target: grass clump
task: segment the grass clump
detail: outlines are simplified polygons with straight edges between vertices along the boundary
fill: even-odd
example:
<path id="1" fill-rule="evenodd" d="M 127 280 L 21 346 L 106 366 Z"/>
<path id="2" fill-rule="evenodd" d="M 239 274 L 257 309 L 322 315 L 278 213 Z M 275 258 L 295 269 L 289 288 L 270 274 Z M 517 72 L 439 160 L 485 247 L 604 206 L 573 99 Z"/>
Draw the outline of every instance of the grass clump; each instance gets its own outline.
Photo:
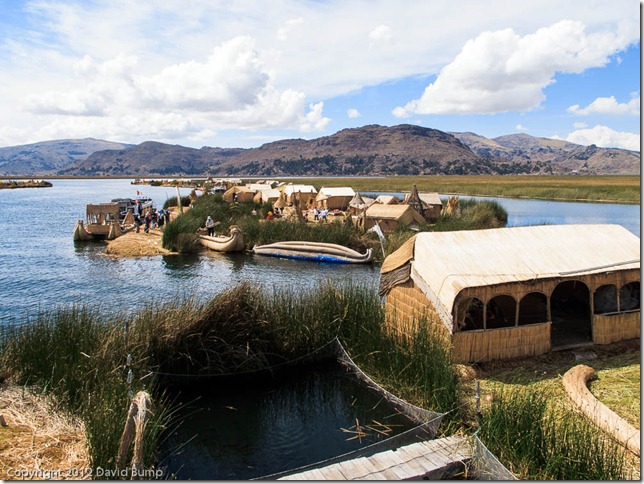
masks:
<path id="1" fill-rule="evenodd" d="M 84 425 L 88 443 L 90 464 L 93 469 L 116 470 L 115 460 L 130 401 L 130 392 L 146 389 L 155 394 L 154 382 L 141 380 L 142 372 L 135 370 L 135 377 L 130 385 L 127 380 L 127 371 L 125 366 L 127 355 L 122 332 L 122 321 L 118 319 L 108 320 L 97 311 L 79 307 L 43 312 L 26 324 L 4 328 L 0 341 L 2 369 L 17 383 L 23 385 L 32 385 L 43 390 L 45 394 L 53 396 L 69 413 L 81 419 Z M 164 403 L 162 399 L 154 399 L 155 410 L 147 425 L 144 464 L 153 463 L 157 439 L 165 423 Z"/>
<path id="2" fill-rule="evenodd" d="M 491 452 L 503 462 L 511 463 L 513 472 L 526 479 L 591 480 L 625 479 L 624 452 L 617 444 L 607 438 L 589 421 L 569 408 L 553 408 L 551 394 L 531 388 L 519 388 L 501 387 L 492 394 L 492 402 L 482 415 L 479 436 Z"/>

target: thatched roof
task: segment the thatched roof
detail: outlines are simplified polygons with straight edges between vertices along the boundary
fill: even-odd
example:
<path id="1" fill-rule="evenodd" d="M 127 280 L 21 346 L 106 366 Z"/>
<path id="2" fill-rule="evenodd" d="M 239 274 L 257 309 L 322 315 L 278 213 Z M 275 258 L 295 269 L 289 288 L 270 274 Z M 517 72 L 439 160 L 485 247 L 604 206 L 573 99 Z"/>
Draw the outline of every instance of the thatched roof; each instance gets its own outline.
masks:
<path id="1" fill-rule="evenodd" d="M 319 192 L 319 194 L 324 194 L 327 198 L 334 197 L 355 197 L 355 191 L 350 187 L 322 187 Z"/>
<path id="2" fill-rule="evenodd" d="M 371 198 L 362 196 L 357 191 L 355 195 L 349 203 L 349 206 L 361 210 L 375 203 L 375 200 Z"/>
<path id="3" fill-rule="evenodd" d="M 431 205 L 442 205 L 442 201 L 438 193 L 434 192 L 418 192 L 418 196 L 420 200 L 426 204 Z M 403 203 L 408 203 L 411 193 L 406 193 L 404 198 Z"/>
<path id="4" fill-rule="evenodd" d="M 250 183 L 245 186 L 254 192 L 265 190 L 269 190 L 272 189 L 272 185 L 263 183 Z"/>
<path id="5" fill-rule="evenodd" d="M 482 230 L 446 232 L 425 232 L 415 235 L 410 276 L 426 294 L 432 293 L 430 298 L 440 305 L 439 313 L 451 313 L 454 301 L 461 290 L 471 287 L 481 287 L 512 282 L 536 281 L 541 279 L 564 278 L 622 270 L 640 268 L 640 239 L 622 226 L 616 225 L 546 225 Z M 409 246 L 404 254 L 397 257 L 395 252 L 385 260 L 381 274 L 381 291 L 383 282 L 387 285 L 387 278 L 403 267 L 409 259 Z M 398 267 L 388 262 L 389 257 L 394 257 L 401 262 Z"/>
<path id="6" fill-rule="evenodd" d="M 379 195 L 375 200 L 376 203 L 383 204 L 399 204 L 400 200 L 395 196 L 391 195 Z"/>
<path id="7" fill-rule="evenodd" d="M 403 204 L 389 205 L 374 203 L 367 208 L 365 217 L 370 218 L 386 220 L 394 220 L 409 219 L 421 224 L 425 222 L 424 218 L 409 205 Z"/>
<path id="8" fill-rule="evenodd" d="M 313 186 L 309 185 L 292 185 L 288 184 L 290 185 L 285 185 L 282 189 L 283 193 L 287 196 L 289 196 L 297 192 L 304 193 L 317 193 L 317 190 Z"/>
<path id="9" fill-rule="evenodd" d="M 93 204 L 87 204 L 86 209 L 86 215 L 97 215 L 101 214 L 108 215 L 106 214 L 119 215 L 120 209 L 118 203 L 105 202 L 107 203 Z"/>

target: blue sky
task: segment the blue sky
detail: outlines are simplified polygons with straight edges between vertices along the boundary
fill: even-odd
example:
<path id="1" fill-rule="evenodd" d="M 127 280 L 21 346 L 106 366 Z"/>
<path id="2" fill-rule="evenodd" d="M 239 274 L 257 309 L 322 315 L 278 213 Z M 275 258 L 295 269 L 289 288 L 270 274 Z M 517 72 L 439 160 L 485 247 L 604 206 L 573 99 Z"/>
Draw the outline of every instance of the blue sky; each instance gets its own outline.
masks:
<path id="1" fill-rule="evenodd" d="M 451 132 L 469 131 L 491 138 L 517 132 L 580 143 L 640 150 L 640 3 L 632 0 L 409 0 L 257 0 L 219 1 L 50 0 L 20 1 L 0 0 L 0 147 L 54 139 L 91 137 L 133 143 L 153 140 L 188 146 L 252 147 L 283 138 L 315 138 L 366 124 L 392 125 L 410 123 Z"/>

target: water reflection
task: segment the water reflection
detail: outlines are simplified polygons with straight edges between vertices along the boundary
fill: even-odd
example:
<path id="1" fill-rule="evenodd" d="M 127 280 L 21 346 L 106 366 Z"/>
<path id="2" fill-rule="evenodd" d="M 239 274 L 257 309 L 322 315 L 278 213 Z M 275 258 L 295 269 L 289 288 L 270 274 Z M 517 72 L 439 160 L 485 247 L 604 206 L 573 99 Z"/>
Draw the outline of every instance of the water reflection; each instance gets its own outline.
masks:
<path id="1" fill-rule="evenodd" d="M 254 381 L 244 387 L 222 391 L 216 383 L 196 392 L 182 391 L 176 398 L 186 404 L 181 411 L 181 416 L 186 416 L 178 430 L 172 436 L 167 448 L 171 455 L 165 457 L 164 461 L 179 479 L 249 479 L 287 470 L 340 455 L 395 435 L 413 427 L 411 422 L 391 408 L 381 398 L 364 387 L 337 366 L 302 371 L 277 380 Z M 356 422 L 364 432 L 364 436 L 355 439 Z M 181 453 L 170 452 L 181 446 Z M 367 424 L 383 432 L 366 428 Z M 388 426 L 379 428 L 374 422 Z"/>

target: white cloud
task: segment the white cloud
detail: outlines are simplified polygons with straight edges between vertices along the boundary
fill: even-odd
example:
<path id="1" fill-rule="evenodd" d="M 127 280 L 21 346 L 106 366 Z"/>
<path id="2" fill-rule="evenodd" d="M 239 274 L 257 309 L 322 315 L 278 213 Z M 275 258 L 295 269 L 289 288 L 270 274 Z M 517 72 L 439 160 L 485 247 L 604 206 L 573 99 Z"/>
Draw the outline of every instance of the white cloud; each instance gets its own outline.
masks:
<path id="1" fill-rule="evenodd" d="M 614 96 L 606 97 L 599 97 L 583 109 L 578 105 L 572 105 L 567 110 L 570 114 L 577 115 L 604 114 L 609 115 L 629 115 L 640 116 L 640 100 L 639 93 L 633 95 L 631 100 L 625 103 L 618 103 Z"/>
<path id="2" fill-rule="evenodd" d="M 640 135 L 632 133 L 614 131 L 613 129 L 601 125 L 597 125 L 592 128 L 586 129 L 581 129 L 570 133 L 566 138 L 567 141 L 578 144 L 585 145 L 595 144 L 596 146 L 610 148 L 621 148 L 636 151 L 640 151 Z"/>
<path id="3" fill-rule="evenodd" d="M 369 48 L 372 49 L 380 45 L 386 44 L 390 43 L 393 37 L 393 31 L 389 26 L 385 25 L 380 25 L 375 28 L 369 33 L 369 37 L 370 43 Z"/>
<path id="4" fill-rule="evenodd" d="M 420 114 L 457 114 L 472 113 L 485 114 L 509 111 L 527 111 L 538 107 L 545 98 L 543 89 L 553 82 L 555 73 L 580 73 L 586 69 L 606 65 L 610 55 L 629 45 L 617 32 L 605 31 L 586 33 L 584 23 L 577 21 L 563 20 L 532 34 L 521 36 L 512 29 L 484 32 L 466 43 L 451 63 L 442 68 L 436 80 L 426 88 L 421 97 L 406 104 L 403 111 Z"/>
<path id="5" fill-rule="evenodd" d="M 409 111 L 402 107 L 395 107 L 391 112 L 395 117 L 404 119 L 407 118 L 411 117 L 413 113 Z"/>
<path id="6" fill-rule="evenodd" d="M 305 132 L 316 131 L 320 131 L 326 128 L 326 127 L 331 120 L 323 116 L 323 112 L 324 102 L 317 102 L 319 103 L 309 105 L 309 112 L 307 113 L 305 121 L 304 120 L 300 126 L 300 129 Z"/>
<path id="7" fill-rule="evenodd" d="M 347 114 L 349 118 L 358 118 L 362 115 L 361 114 L 358 110 L 354 108 L 351 108 L 347 110 Z"/>
<path id="8" fill-rule="evenodd" d="M 520 124 L 517 124 L 515 127 L 516 130 L 518 131 L 522 131 L 526 132 L 530 130 L 524 126 Z"/>
<path id="9" fill-rule="evenodd" d="M 576 122 L 572 124 L 575 129 L 582 129 L 588 127 L 587 123 L 581 122 Z"/>
<path id="10" fill-rule="evenodd" d="M 51 124 L 44 126 L 42 134 L 72 133 L 76 136 L 112 136 L 116 139 L 133 138 L 175 139 L 185 135 L 194 139 L 218 129 L 298 129 L 304 132 L 320 131 L 326 128 L 331 119 L 323 116 L 323 103 L 311 104 L 305 113 L 305 94 L 291 89 L 281 90 L 277 89 L 254 48 L 254 40 L 248 37 L 238 37 L 215 47 L 204 62 L 191 61 L 167 66 L 151 76 L 140 75 L 137 57 L 121 56 L 99 64 L 86 55 L 76 64 L 73 70 L 82 81 L 76 89 L 71 88 L 66 91 L 47 91 L 29 96 L 24 105 L 26 110 L 38 114 L 53 115 Z"/>
<path id="11" fill-rule="evenodd" d="M 431 78 L 457 58 L 463 45 L 486 30 L 490 37 L 511 25 L 517 50 L 545 26 L 551 26 L 564 19 L 573 19 L 586 26 L 587 46 L 570 47 L 569 38 L 543 39 L 546 53 L 539 57 L 526 46 L 506 77 L 483 72 L 480 79 L 494 86 L 497 81 L 504 92 L 497 103 L 487 100 L 488 92 L 482 88 L 481 102 L 493 109 L 516 97 L 517 110 L 538 100 L 541 87 L 551 79 L 537 68 L 545 61 L 550 72 L 560 68 L 558 50 L 568 48 L 585 64 L 614 45 L 621 46 L 640 41 L 639 7 L 630 0 L 594 3 L 591 9 L 583 0 L 525 0 L 521 2 L 491 0 L 482 8 L 474 8 L 464 0 L 444 1 L 410 0 L 395 3 L 390 0 L 354 0 L 347 2 L 272 0 L 268 9 L 265 0 L 164 2 L 53 0 L 13 1 L 0 31 L 0 126 L 13 127 L 0 129 L 0 143 L 11 144 L 42 140 L 46 133 L 58 133 L 61 137 L 90 136 L 136 142 L 149 138 L 181 140 L 183 128 L 188 139 L 220 131 L 246 130 L 240 137 L 260 139 L 263 128 L 294 130 L 330 126 L 323 114 L 310 109 L 308 104 L 345 96 L 360 95 L 364 88 L 389 82 L 397 89 L 408 79 Z M 492 60 L 504 52 L 502 45 L 499 53 L 483 51 L 480 61 Z M 469 91 L 468 78 L 456 77 L 464 94 Z M 407 112 L 401 107 L 395 113 L 415 119 L 420 112 Z M 473 87 L 492 88 L 476 79 L 469 79 Z M 377 121 L 385 125 L 392 118 L 386 113 Z M 464 100 L 476 107 L 476 94 Z M 418 94 L 405 94 L 410 100 Z M 393 106 L 381 107 L 389 112 Z"/>
<path id="12" fill-rule="evenodd" d="M 301 16 L 297 18 L 291 19 L 287 21 L 284 26 L 280 28 L 277 32 L 277 39 L 283 42 L 288 40 L 291 31 L 297 26 L 305 22 Z"/>

